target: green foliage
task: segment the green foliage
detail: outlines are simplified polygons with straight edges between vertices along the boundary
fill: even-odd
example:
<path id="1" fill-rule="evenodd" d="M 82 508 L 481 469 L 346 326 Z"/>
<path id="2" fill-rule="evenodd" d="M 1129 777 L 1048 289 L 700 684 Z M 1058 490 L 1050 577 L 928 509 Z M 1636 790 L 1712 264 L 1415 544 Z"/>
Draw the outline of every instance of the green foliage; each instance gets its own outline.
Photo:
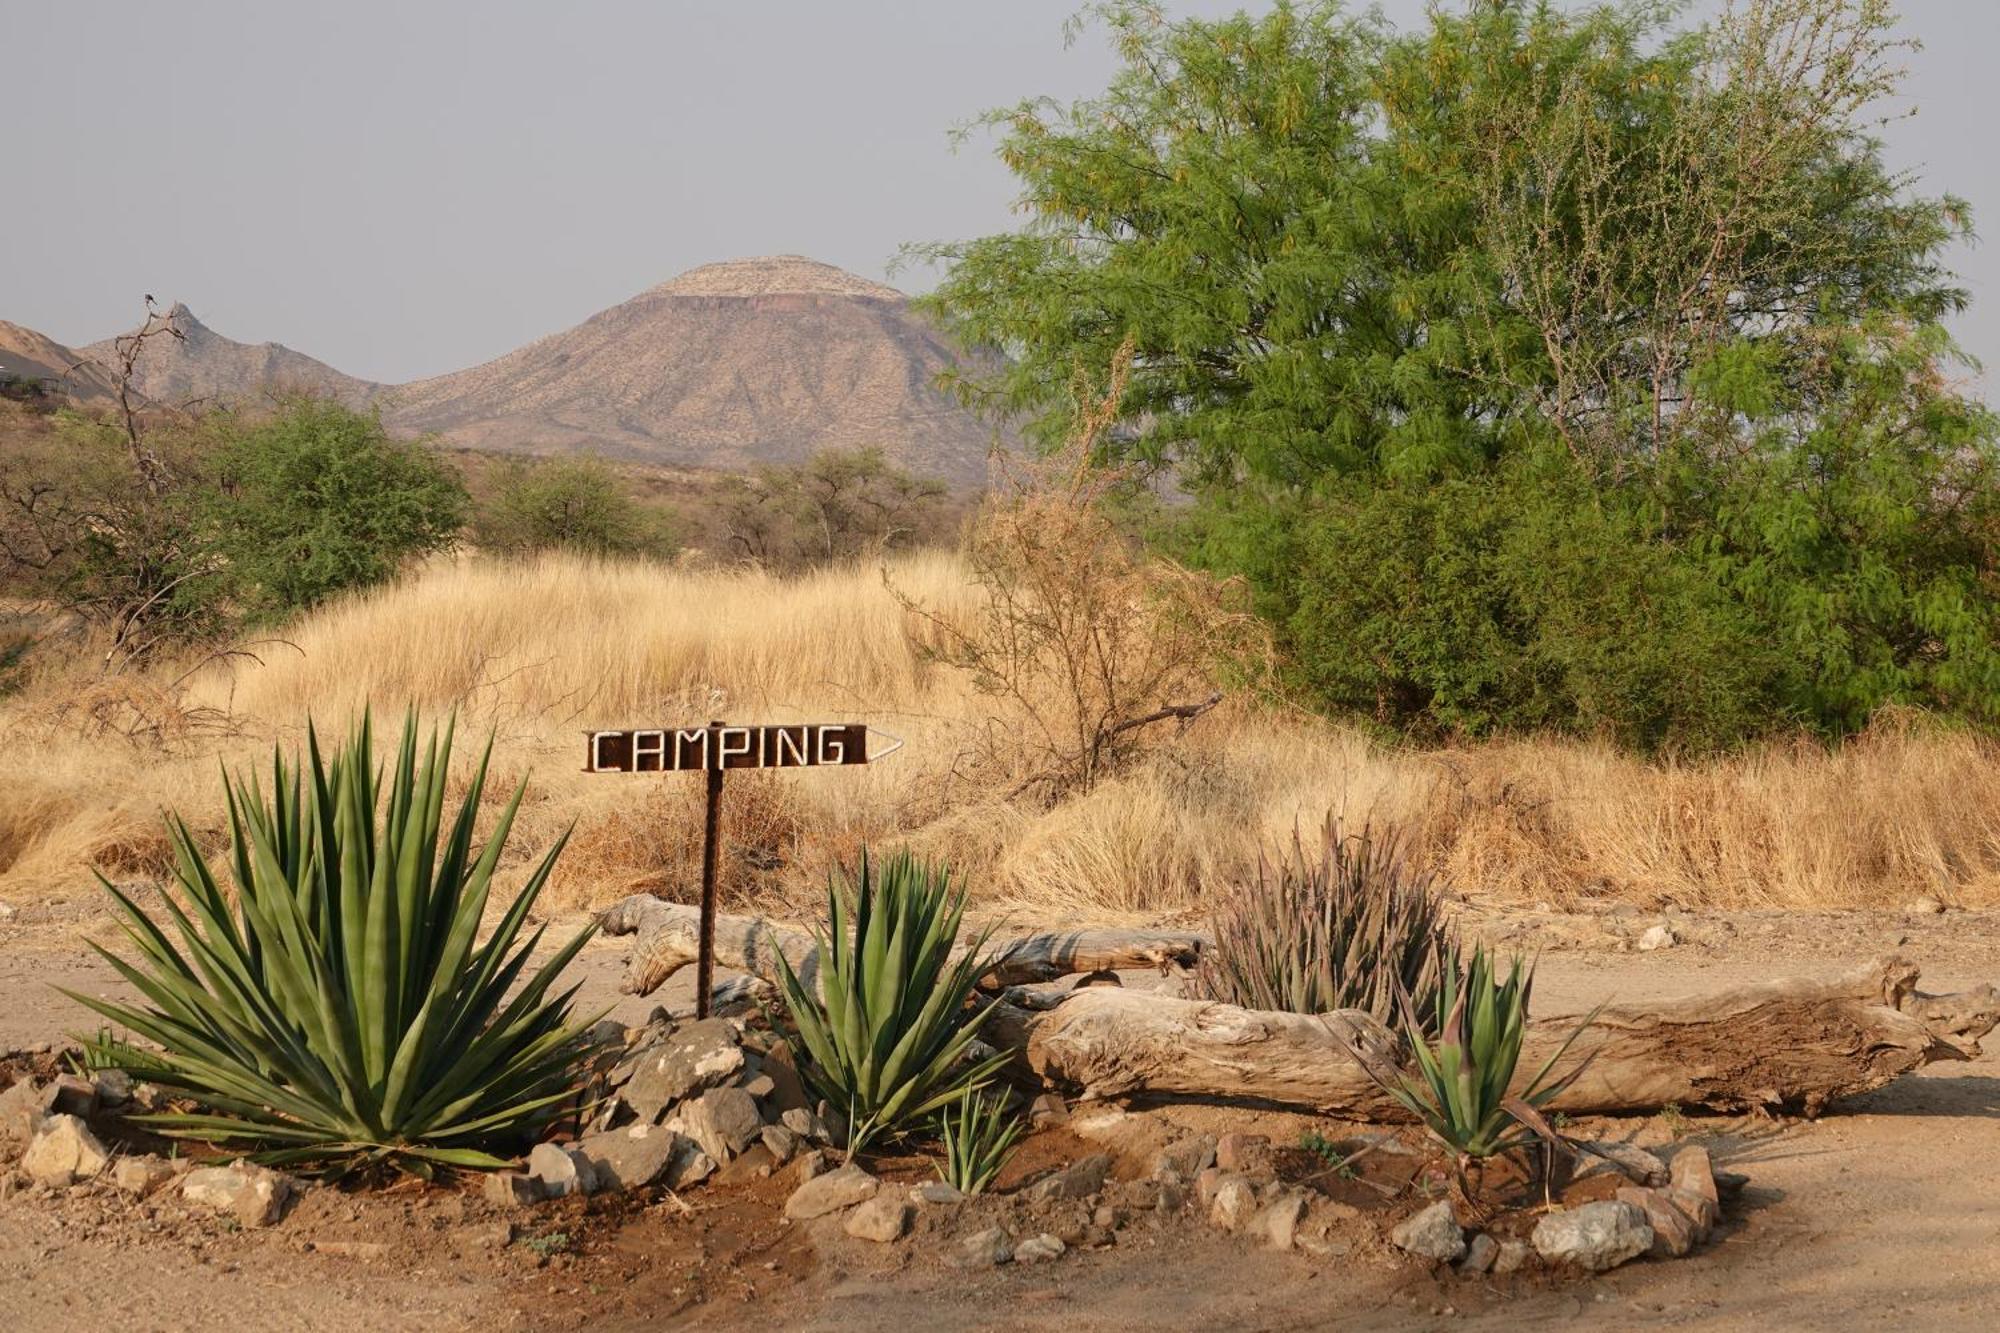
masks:
<path id="1" fill-rule="evenodd" d="M 414 715 L 384 781 L 365 719 L 328 766 L 311 731 L 303 767 L 275 753 L 268 795 L 251 777 L 227 779 L 234 905 L 182 820 L 169 817 L 179 895 L 162 897 L 168 929 L 107 881 L 139 961 L 98 950 L 149 1004 L 140 1008 L 69 991 L 71 998 L 163 1048 L 148 1057 L 145 1078 L 191 1095 L 205 1110 L 143 1118 L 165 1134 L 257 1149 L 261 1160 L 351 1170 L 385 1163 L 426 1175 L 432 1166 L 499 1167 L 495 1153 L 522 1145 L 575 1101 L 593 1041 L 569 1016 L 575 989 L 551 996 L 557 977 L 588 939 L 588 928 L 531 971 L 528 964 L 547 926 L 522 939 L 522 928 L 563 844 L 559 841 L 539 863 L 483 944 L 477 941 L 494 874 L 525 787 L 517 790 L 481 847 L 473 836 L 487 772 L 483 756 L 449 829 L 442 824 L 452 732 L 431 736 L 420 759 Z M 117 1051 L 102 1042 L 92 1058 L 115 1059 Z"/>
<path id="2" fill-rule="evenodd" d="M 421 443 L 390 439 L 376 416 L 358 413 L 330 401 L 300 397 L 266 420 L 245 423 L 219 417 L 214 425 L 221 438 L 212 461 L 214 491 L 209 506 L 216 550 L 225 559 L 233 595 L 257 616 L 281 616 L 307 608 L 337 593 L 386 581 L 416 557 L 450 547 L 467 517 L 464 487 L 449 465 Z"/>
<path id="3" fill-rule="evenodd" d="M 892 463 L 879 447 L 823 451 L 797 465 L 760 465 L 748 476 L 728 479 L 712 502 L 713 548 L 722 553 L 784 572 L 943 541 L 950 536 L 959 512 L 943 483 L 913 475 Z"/>
<path id="4" fill-rule="evenodd" d="M 615 471 L 598 458 L 578 457 L 529 463 L 512 461 L 500 472 L 494 492 L 478 513 L 475 530 L 478 543 L 486 549 L 516 554 L 561 550 L 593 555 L 670 555 L 677 546 L 664 513 L 640 504 Z"/>
<path id="5" fill-rule="evenodd" d="M 1532 988 L 1533 972 L 1516 956 L 1504 981 L 1498 979 L 1483 948 L 1476 948 L 1461 973 L 1449 974 L 1430 1013 L 1420 1015 L 1413 1004 L 1405 1004 L 1404 1031 L 1415 1067 L 1415 1074 L 1372 1071 L 1388 1092 L 1420 1120 L 1433 1137 L 1462 1161 L 1505 1153 L 1552 1134 L 1541 1109 L 1575 1081 L 1588 1065 L 1588 1056 L 1560 1078 L 1550 1079 L 1551 1072 L 1595 1016 L 1581 1022 L 1517 1094 L 1509 1091 L 1515 1079 Z"/>
<path id="6" fill-rule="evenodd" d="M 849 1155 L 880 1134 L 905 1132 L 968 1091 L 990 1083 L 1005 1056 L 968 1063 L 964 1059 L 988 1011 L 968 1015 L 965 1006 L 988 963 L 982 952 L 986 933 L 955 961 L 950 960 L 967 900 L 944 868 L 899 851 L 877 864 L 864 853 L 859 875 L 850 885 L 842 873 L 831 879 L 828 896 L 829 928 L 818 937 L 817 969 L 803 982 L 780 957 L 783 996 L 808 1058 L 803 1071 L 813 1089 L 847 1117 Z"/>
<path id="7" fill-rule="evenodd" d="M 1642 4 L 1566 9 L 1514 0 L 1437 10 L 1406 34 L 1324 2 L 1176 23 L 1136 0 L 1098 6 L 1123 64 L 1104 94 L 1066 108 L 1032 100 L 989 116 L 1031 219 L 1022 231 L 923 250 L 951 270 L 928 304 L 963 340 L 1010 353 L 989 377 L 958 386 L 972 403 L 1026 415 L 1050 443 L 1068 428 L 1070 377 L 1136 348 L 1119 427 L 1101 443 L 1106 458 L 1169 467 L 1197 496 L 1173 536 L 1186 557 L 1249 578 L 1309 698 L 1427 738 L 1539 729 L 1610 736 L 1636 747 L 1702 751 L 1800 724 L 1837 736 L 1893 703 L 2000 723 L 2000 427 L 1949 373 L 1959 358 L 1940 321 L 1966 303 L 1940 256 L 1970 225 L 1961 200 L 1924 197 L 1880 163 L 1872 109 L 1897 91 L 1894 16 L 1877 0 L 1748 0 L 1700 30 L 1676 29 L 1675 6 Z"/>
<path id="8" fill-rule="evenodd" d="M 1410 866 L 1396 837 L 1365 828 L 1357 835 L 1345 834 L 1337 820 L 1328 818 L 1316 847 L 1308 849 L 1297 833 L 1275 866 L 1261 862 L 1256 879 L 1223 901 L 1211 919 L 1212 944 L 1193 980 L 1198 995 L 1246 1008 L 1313 1014 L 1361 1008 L 1385 1023 L 1394 1020 L 1399 994 L 1413 995 L 1423 1013 L 1458 966 L 1458 943 L 1442 914 L 1442 896 L 1429 877 Z"/>
<path id="9" fill-rule="evenodd" d="M 1003 1168 L 1026 1127 L 1004 1094 L 990 1098 L 967 1086 L 938 1116 L 938 1130 L 945 1155 L 936 1167 L 941 1180 L 967 1195 L 982 1194 Z"/>

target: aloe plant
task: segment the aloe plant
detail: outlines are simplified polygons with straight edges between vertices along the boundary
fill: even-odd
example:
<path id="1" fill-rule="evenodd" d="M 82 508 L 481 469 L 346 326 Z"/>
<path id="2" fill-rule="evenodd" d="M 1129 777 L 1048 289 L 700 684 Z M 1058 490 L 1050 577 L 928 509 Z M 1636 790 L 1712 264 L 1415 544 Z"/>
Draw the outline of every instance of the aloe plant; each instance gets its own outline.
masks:
<path id="1" fill-rule="evenodd" d="M 1260 860 L 1256 878 L 1225 898 L 1211 918 L 1213 944 L 1193 977 L 1199 996 L 1249 1008 L 1311 1014 L 1358 1008 L 1389 1024 L 1396 1021 L 1399 995 L 1415 996 L 1419 1013 L 1430 1013 L 1443 980 L 1459 966 L 1459 943 L 1444 918 L 1442 896 L 1430 878 L 1412 867 L 1395 835 L 1364 826 L 1359 834 L 1348 834 L 1336 819 L 1328 818 L 1316 844 L 1309 847 L 1295 830 L 1290 847 L 1274 861 Z"/>
<path id="2" fill-rule="evenodd" d="M 991 1082 L 1006 1056 L 968 1061 L 969 1051 L 987 1012 L 967 1013 L 966 1004 L 989 962 L 982 954 L 990 929 L 954 960 L 952 956 L 967 899 L 944 867 L 899 851 L 877 863 L 865 853 L 852 884 L 841 871 L 829 879 L 827 932 L 818 935 L 817 991 L 801 980 L 780 954 L 781 990 L 807 1057 L 803 1073 L 816 1092 L 847 1118 L 849 1156 L 880 1134 L 905 1132 L 965 1092 Z"/>
<path id="3" fill-rule="evenodd" d="M 543 857 L 484 943 L 476 941 L 500 858 L 526 785 L 517 790 L 481 846 L 474 837 L 491 741 L 448 831 L 442 826 L 453 728 L 431 735 L 418 763 L 416 718 L 410 716 L 384 791 L 365 717 L 329 766 L 310 728 L 302 767 L 274 750 L 268 796 L 252 778 L 225 776 L 235 905 L 179 816 L 167 816 L 178 892 L 161 894 L 164 925 L 106 880 L 139 960 L 98 950 L 150 1003 L 141 1007 L 65 992 L 100 1015 L 156 1043 L 143 1076 L 188 1095 L 202 1110 L 143 1117 L 163 1133 L 249 1149 L 262 1161 L 346 1170 L 386 1163 L 426 1175 L 434 1165 L 487 1168 L 506 1165 L 495 1151 L 523 1144 L 578 1094 L 581 1069 L 597 1048 L 569 1012 L 575 988 L 550 996 L 557 977 L 590 935 L 587 928 L 531 972 L 528 966 L 548 927 L 521 938 L 526 919 L 568 835 Z"/>
<path id="4" fill-rule="evenodd" d="M 990 1097 L 969 1087 L 938 1116 L 938 1132 L 944 1154 L 936 1167 L 941 1180 L 968 1195 L 979 1195 L 991 1184 L 1007 1161 L 1026 1127 L 1005 1096 Z"/>

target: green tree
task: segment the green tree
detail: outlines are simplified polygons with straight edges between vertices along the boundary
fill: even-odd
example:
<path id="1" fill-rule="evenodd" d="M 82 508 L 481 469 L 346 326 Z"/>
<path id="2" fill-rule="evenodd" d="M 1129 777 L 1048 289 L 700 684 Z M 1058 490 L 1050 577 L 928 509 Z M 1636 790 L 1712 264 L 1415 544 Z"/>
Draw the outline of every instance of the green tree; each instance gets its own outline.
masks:
<path id="1" fill-rule="evenodd" d="M 206 508 L 215 548 L 226 563 L 231 592 L 246 612 L 259 617 L 281 616 L 309 607 L 339 592 L 383 582 L 418 557 L 452 547 L 467 517 L 466 490 L 453 468 L 421 442 L 390 439 L 377 418 L 322 399 L 298 397 L 261 421 L 220 414 L 208 424 L 217 441 L 208 463 L 212 480 Z"/>
<path id="2" fill-rule="evenodd" d="M 947 537 L 959 513 L 944 484 L 916 476 L 892 464 L 879 447 L 866 448 L 822 451 L 800 464 L 759 466 L 751 475 L 725 483 L 717 507 L 720 546 L 729 553 L 783 571 L 852 559 L 866 553 L 935 543 Z"/>
<path id="3" fill-rule="evenodd" d="M 1950 382 L 1956 353 L 1938 322 L 1965 302 L 1939 255 L 1968 225 L 1962 202 L 1923 196 L 1881 164 L 1869 117 L 1895 84 L 1893 17 L 1883 0 L 1746 0 L 1707 28 L 1676 27 L 1676 6 L 1644 2 L 1570 12 L 1521 0 L 1482 0 L 1402 35 L 1329 4 L 1281 4 L 1263 16 L 1169 23 L 1148 3 L 1099 7 L 1124 62 L 1105 94 L 1066 108 L 1028 101 L 991 117 L 1032 219 L 1022 231 L 924 250 L 950 271 L 928 304 L 963 340 L 1009 353 L 1000 371 L 960 391 L 1053 441 L 1066 426 L 1069 377 L 1136 347 L 1123 423 L 1100 446 L 1108 457 L 1171 468 L 1199 497 L 1180 536 L 1197 559 L 1249 575 L 1306 683 L 1325 702 L 1433 733 L 1524 727 L 1606 730 L 1639 743 L 1708 745 L 1799 720 L 1840 732 L 1894 700 L 2000 721 L 1994 558 L 1995 422 Z M 1668 691 L 1658 677 L 1677 666 L 1705 681 Z"/>
<path id="4" fill-rule="evenodd" d="M 486 549 L 519 554 L 551 550 L 568 550 L 594 555 L 627 554 L 669 555 L 676 545 L 665 516 L 640 504 L 611 467 L 591 456 L 531 462 L 511 461 L 501 473 L 492 497 L 482 506 L 475 526 L 476 539 Z"/>

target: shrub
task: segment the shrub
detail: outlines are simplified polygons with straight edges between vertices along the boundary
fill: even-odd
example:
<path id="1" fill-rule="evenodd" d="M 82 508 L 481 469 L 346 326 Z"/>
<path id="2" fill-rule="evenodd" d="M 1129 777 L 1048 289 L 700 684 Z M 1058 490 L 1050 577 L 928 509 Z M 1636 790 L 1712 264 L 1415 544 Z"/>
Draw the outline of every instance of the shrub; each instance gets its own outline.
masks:
<path id="1" fill-rule="evenodd" d="M 966 1004 L 989 962 L 982 953 L 989 930 L 955 960 L 951 959 L 966 901 L 944 868 L 899 851 L 877 865 L 864 853 L 858 878 L 850 886 L 837 874 L 828 886 L 829 929 L 818 937 L 817 993 L 780 958 L 782 992 L 808 1057 L 803 1073 L 816 1092 L 847 1117 L 849 1156 L 880 1134 L 905 1132 L 966 1092 L 988 1084 L 1005 1059 L 1003 1054 L 968 1063 L 965 1057 L 987 1013 L 967 1014 Z"/>
<path id="2" fill-rule="evenodd" d="M 1260 861 L 1256 878 L 1225 899 L 1211 918 L 1212 946 L 1193 977 L 1197 995 L 1248 1008 L 1314 1014 L 1340 1009 L 1362 1009 L 1386 1024 L 1395 1020 L 1399 995 L 1413 996 L 1417 1013 L 1430 1012 L 1441 988 L 1459 967 L 1459 943 L 1442 916 L 1442 897 L 1430 876 L 1413 869 L 1398 838 L 1365 827 L 1358 835 L 1345 835 L 1337 819 L 1327 819 L 1316 847 L 1308 848 L 1298 834 L 1276 862 Z"/>
<path id="3" fill-rule="evenodd" d="M 968 1087 L 937 1118 L 944 1155 L 937 1168 L 942 1180 L 969 1196 L 984 1192 L 1008 1160 L 1025 1126 L 1004 1095 L 990 1098 Z"/>
<path id="4" fill-rule="evenodd" d="M 612 467 L 593 457 L 527 462 L 510 461 L 501 471 L 494 494 L 481 509 L 474 529 L 480 546 L 513 555 L 564 549 L 590 555 L 639 554 L 670 555 L 676 545 L 663 513 L 640 503 Z"/>
<path id="5" fill-rule="evenodd" d="M 416 718 L 410 717 L 384 793 L 366 718 L 328 766 L 311 731 L 304 766 L 274 755 L 269 796 L 248 776 L 226 781 L 235 907 L 178 816 L 168 818 L 182 903 L 164 898 L 166 919 L 178 942 L 127 895 L 106 882 L 141 958 L 136 964 L 98 950 L 151 1004 L 141 1008 L 70 992 L 71 998 L 162 1047 L 146 1064 L 147 1079 L 189 1094 L 205 1110 L 143 1118 L 168 1134 L 254 1148 L 262 1160 L 350 1170 L 385 1164 L 427 1175 L 433 1166 L 499 1167 L 494 1151 L 523 1144 L 574 1099 L 594 1043 L 569 1017 L 574 988 L 551 998 L 551 986 L 591 933 L 587 928 L 532 972 L 527 965 L 547 926 L 520 940 L 525 920 L 563 845 L 547 852 L 483 945 L 476 942 L 494 873 L 526 785 L 517 792 L 480 848 L 473 837 L 487 770 L 483 756 L 448 832 L 441 826 L 453 729 L 431 737 L 418 764 Z M 117 1055 L 101 1041 L 92 1058 Z"/>

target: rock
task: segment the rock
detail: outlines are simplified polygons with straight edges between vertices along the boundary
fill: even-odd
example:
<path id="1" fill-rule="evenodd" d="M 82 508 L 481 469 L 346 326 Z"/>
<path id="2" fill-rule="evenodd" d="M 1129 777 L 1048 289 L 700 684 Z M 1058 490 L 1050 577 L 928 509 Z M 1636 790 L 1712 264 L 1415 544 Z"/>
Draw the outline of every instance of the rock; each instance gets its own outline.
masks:
<path id="1" fill-rule="evenodd" d="M 1069 1111 L 1066 1103 L 1059 1095 L 1045 1091 L 1034 1098 L 1028 1107 L 1028 1117 L 1032 1126 L 1038 1128 L 1052 1124 L 1061 1124 L 1069 1119 Z"/>
<path id="2" fill-rule="evenodd" d="M 727 1019 L 711 1018 L 685 1025 L 637 1056 L 636 1067 L 622 1094 L 641 1119 L 656 1120 L 670 1107 L 696 1093 L 719 1086 L 731 1080 L 744 1066 L 745 1058 L 736 1026 Z"/>
<path id="3" fill-rule="evenodd" d="M 960 1190 L 945 1182 L 940 1180 L 923 1182 L 912 1187 L 907 1198 L 914 1204 L 928 1207 L 947 1206 L 963 1202 L 966 1196 Z"/>
<path id="4" fill-rule="evenodd" d="M 1719 1204 L 1719 1191 L 1714 1177 L 1712 1161 L 1706 1148 L 1696 1145 L 1688 1145 L 1681 1148 L 1673 1157 L 1670 1164 L 1670 1182 L 1673 1188 L 1703 1197 L 1711 1203 Z"/>
<path id="5" fill-rule="evenodd" d="M 576 1146 L 545 1143 L 536 1145 L 531 1151 L 527 1163 L 528 1173 L 536 1180 L 542 1197 L 552 1199 L 593 1192 L 597 1184 L 596 1172 L 589 1161 Z"/>
<path id="6" fill-rule="evenodd" d="M 1250 1220 L 1245 1229 L 1250 1236 L 1274 1249 L 1287 1252 L 1292 1249 L 1299 1222 L 1306 1209 L 1307 1200 L 1301 1191 L 1286 1191 L 1256 1213 Z"/>
<path id="7" fill-rule="evenodd" d="M 988 1268 L 1008 1263 L 1015 1257 L 1012 1238 L 1007 1231 L 997 1226 L 985 1229 L 964 1238 L 958 1246 L 956 1261 L 961 1267 Z"/>
<path id="8" fill-rule="evenodd" d="M 780 1124 L 803 1140 L 824 1145 L 831 1142 L 829 1127 L 814 1111 L 802 1107 L 788 1108 L 781 1113 Z"/>
<path id="9" fill-rule="evenodd" d="M 131 1100 L 135 1083 L 131 1074 L 124 1070 L 115 1068 L 98 1070 L 93 1079 L 97 1103 L 105 1107 L 119 1107 Z"/>
<path id="10" fill-rule="evenodd" d="M 712 1157 L 691 1140 L 685 1140 L 680 1151 L 659 1183 L 672 1190 L 684 1189 L 700 1183 L 716 1173 L 720 1166 Z"/>
<path id="11" fill-rule="evenodd" d="M 577 1143 L 574 1150 L 586 1159 L 594 1175 L 594 1191 L 604 1189 L 629 1190 L 649 1185 L 662 1178 L 679 1155 L 693 1145 L 692 1141 L 664 1127 L 642 1120 L 627 1127 L 589 1136 Z"/>
<path id="12" fill-rule="evenodd" d="M 1092 1142 L 1123 1141 L 1132 1130 L 1135 1117 L 1118 1107 L 1100 1107 L 1087 1113 L 1072 1113 L 1068 1121 L 1069 1129 L 1079 1137 Z"/>
<path id="13" fill-rule="evenodd" d="M 1178 1140 L 1160 1151 L 1155 1157 L 1152 1172 L 1154 1179 L 1166 1179 L 1169 1173 L 1178 1183 L 1194 1180 L 1204 1169 L 1216 1163 L 1217 1140 L 1211 1135 L 1195 1135 Z"/>
<path id="14" fill-rule="evenodd" d="M 1500 1245 L 1492 1236 L 1482 1232 L 1473 1235 L 1467 1240 L 1465 1254 L 1457 1265 L 1459 1273 L 1469 1276 L 1483 1275 L 1492 1269 L 1499 1255 Z"/>
<path id="15" fill-rule="evenodd" d="M 43 1091 L 32 1079 L 24 1077 L 14 1083 L 4 1092 L 0 1092 L 0 1141 L 26 1143 L 32 1136 L 35 1128 L 42 1115 Z"/>
<path id="16" fill-rule="evenodd" d="M 1036 1182 L 1027 1189 L 1026 1196 L 1030 1202 L 1044 1204 L 1057 1201 L 1087 1199 L 1099 1193 L 1103 1187 L 1111 1165 L 1111 1158 L 1106 1154 L 1099 1153 L 1088 1156 Z"/>
<path id="17" fill-rule="evenodd" d="M 800 1155 L 793 1160 L 788 1173 L 795 1184 L 802 1184 L 824 1173 L 829 1165 L 826 1154 L 822 1151 L 815 1149 Z"/>
<path id="18" fill-rule="evenodd" d="M 850 1164 L 811 1178 L 794 1190 L 784 1205 L 785 1216 L 797 1220 L 808 1220 L 855 1205 L 874 1196 L 879 1188 L 877 1179 L 858 1166 Z"/>
<path id="19" fill-rule="evenodd" d="M 623 1046 L 630 1033 L 624 1024 L 613 1018 L 601 1018 L 591 1024 L 587 1034 L 592 1044 L 608 1050 L 615 1046 Z"/>
<path id="20" fill-rule="evenodd" d="M 1927 895 L 1914 899 L 1905 909 L 1911 915 L 1937 915 L 1945 913 L 1947 909 L 1946 904 L 1939 899 Z"/>
<path id="21" fill-rule="evenodd" d="M 1257 1209 L 1256 1191 L 1247 1178 L 1237 1173 L 1225 1172 L 1219 1178 L 1208 1206 L 1210 1224 L 1226 1231 L 1234 1232 L 1245 1226 Z"/>
<path id="22" fill-rule="evenodd" d="M 1697 1224 L 1674 1204 L 1669 1194 L 1658 1189 L 1626 1187 L 1617 1190 L 1616 1199 L 1641 1209 L 1654 1233 L 1653 1243 L 1649 1251 L 1649 1257 L 1660 1259 L 1679 1258 L 1690 1252 L 1698 1240 Z"/>
<path id="23" fill-rule="evenodd" d="M 94 1178 L 110 1165 L 109 1154 L 81 1118 L 70 1114 L 53 1114 L 44 1118 L 31 1139 L 20 1163 L 22 1170 L 38 1183 L 57 1188 L 66 1188 L 79 1180 Z"/>
<path id="24" fill-rule="evenodd" d="M 1500 1243 L 1491 1271 L 1494 1275 L 1503 1275 L 1515 1272 L 1526 1266 L 1533 1254 L 1531 1246 L 1526 1242 L 1518 1240 L 1507 1240 Z"/>
<path id="25" fill-rule="evenodd" d="M 769 1178 L 777 1169 L 777 1164 L 760 1140 L 753 1142 L 740 1154 L 722 1165 L 717 1175 L 718 1182 L 727 1185 L 742 1185 Z"/>
<path id="26" fill-rule="evenodd" d="M 750 1095 L 754 1099 L 761 1103 L 776 1091 L 776 1082 L 760 1069 L 756 1072 L 740 1076 L 734 1086 Z"/>
<path id="27" fill-rule="evenodd" d="M 1061 1257 L 1068 1247 L 1058 1236 L 1047 1233 L 1042 1233 L 1020 1243 L 1014 1250 L 1014 1258 L 1017 1262 L 1030 1263 L 1054 1260 Z"/>
<path id="28" fill-rule="evenodd" d="M 121 1156 L 112 1166 L 112 1179 L 117 1188 L 126 1193 L 142 1197 L 152 1194 L 172 1179 L 178 1173 L 175 1164 L 157 1155 Z"/>
<path id="29" fill-rule="evenodd" d="M 1391 1233 L 1391 1242 L 1406 1251 L 1432 1261 L 1446 1263 L 1458 1261 L 1467 1251 L 1464 1235 L 1455 1218 L 1451 1204 L 1447 1201 L 1439 1201 L 1423 1209 L 1396 1226 Z"/>
<path id="30" fill-rule="evenodd" d="M 1666 1198 L 1693 1222 L 1696 1230 L 1695 1243 L 1699 1244 L 1707 1240 L 1713 1228 L 1720 1223 L 1721 1217 L 1719 1204 L 1705 1195 L 1670 1185 L 1665 1191 Z"/>
<path id="31" fill-rule="evenodd" d="M 502 1207 L 513 1208 L 530 1206 L 541 1201 L 543 1197 L 540 1183 L 535 1177 L 523 1172 L 511 1171 L 495 1171 L 487 1173 L 482 1183 L 482 1191 L 486 1200 Z"/>
<path id="32" fill-rule="evenodd" d="M 1621 1201 L 1607 1200 L 1584 1204 L 1577 1208 L 1544 1216 L 1535 1227 L 1531 1239 L 1538 1254 L 1551 1264 L 1564 1264 L 1594 1272 L 1605 1271 L 1646 1253 L 1652 1246 L 1655 1238 L 1642 1209 Z"/>
<path id="33" fill-rule="evenodd" d="M 43 1092 L 43 1110 L 46 1115 L 68 1115 L 87 1120 L 98 1111 L 98 1092 L 95 1082 L 70 1074 L 64 1074 L 55 1079 Z"/>
<path id="34" fill-rule="evenodd" d="M 763 1072 L 772 1079 L 773 1089 L 763 1100 L 767 1114 L 777 1117 L 790 1110 L 809 1110 L 811 1103 L 802 1079 L 797 1070 L 795 1056 L 789 1042 L 780 1039 L 775 1041 L 763 1056 Z"/>
<path id="35" fill-rule="evenodd" d="M 515 1225 L 508 1221 L 473 1224 L 459 1227 L 454 1234 L 456 1244 L 459 1249 L 468 1251 L 501 1250 L 512 1244 L 515 1238 Z"/>
<path id="36" fill-rule="evenodd" d="M 1653 951 L 1672 947 L 1679 943 L 1678 937 L 1671 927 L 1663 923 L 1652 926 L 1641 935 L 1637 943 L 1638 951 Z"/>
<path id="37" fill-rule="evenodd" d="M 764 1126 L 761 1114 L 752 1095 L 740 1087 L 723 1087 L 706 1090 L 698 1097 L 682 1105 L 675 1119 L 681 1131 L 691 1138 L 712 1158 L 722 1163 L 741 1153 L 760 1136 Z"/>
<path id="38" fill-rule="evenodd" d="M 888 1243 L 900 1239 L 907 1230 L 915 1210 L 910 1200 L 879 1193 L 852 1208 L 845 1219 L 844 1230 L 848 1235 L 880 1243 Z"/>
<path id="39" fill-rule="evenodd" d="M 1210 1166 L 1197 1173 L 1194 1184 L 1197 1201 L 1204 1208 L 1208 1207 L 1225 1174 L 1220 1167 Z"/>
<path id="40" fill-rule="evenodd" d="M 1716 1169 L 1711 1174 L 1721 1197 L 1733 1199 L 1739 1196 L 1750 1182 L 1750 1177 L 1745 1173 Z"/>
<path id="41" fill-rule="evenodd" d="M 1216 1143 L 1214 1161 L 1222 1170 L 1251 1173 L 1260 1173 L 1268 1167 L 1270 1160 L 1270 1142 L 1267 1136 L 1241 1133 L 1230 1133 L 1222 1136 Z"/>
<path id="42" fill-rule="evenodd" d="M 232 1216 L 245 1227 L 261 1227 L 275 1223 L 282 1217 L 293 1193 L 292 1181 L 277 1172 L 245 1163 L 238 1163 L 230 1166 L 193 1169 L 182 1178 L 181 1193 L 189 1203 Z"/>
<path id="43" fill-rule="evenodd" d="M 1615 1170 L 1641 1185 L 1660 1186 L 1667 1184 L 1669 1179 L 1668 1167 L 1655 1154 L 1637 1145 L 1610 1141 L 1579 1141 L 1577 1145 L 1580 1151 L 1574 1176 L 1579 1179 L 1608 1170 Z"/>
<path id="44" fill-rule="evenodd" d="M 770 1152 L 774 1162 L 779 1165 L 789 1162 L 799 1149 L 801 1140 L 794 1132 L 782 1125 L 768 1124 L 761 1129 L 760 1139 L 765 1148 Z"/>

